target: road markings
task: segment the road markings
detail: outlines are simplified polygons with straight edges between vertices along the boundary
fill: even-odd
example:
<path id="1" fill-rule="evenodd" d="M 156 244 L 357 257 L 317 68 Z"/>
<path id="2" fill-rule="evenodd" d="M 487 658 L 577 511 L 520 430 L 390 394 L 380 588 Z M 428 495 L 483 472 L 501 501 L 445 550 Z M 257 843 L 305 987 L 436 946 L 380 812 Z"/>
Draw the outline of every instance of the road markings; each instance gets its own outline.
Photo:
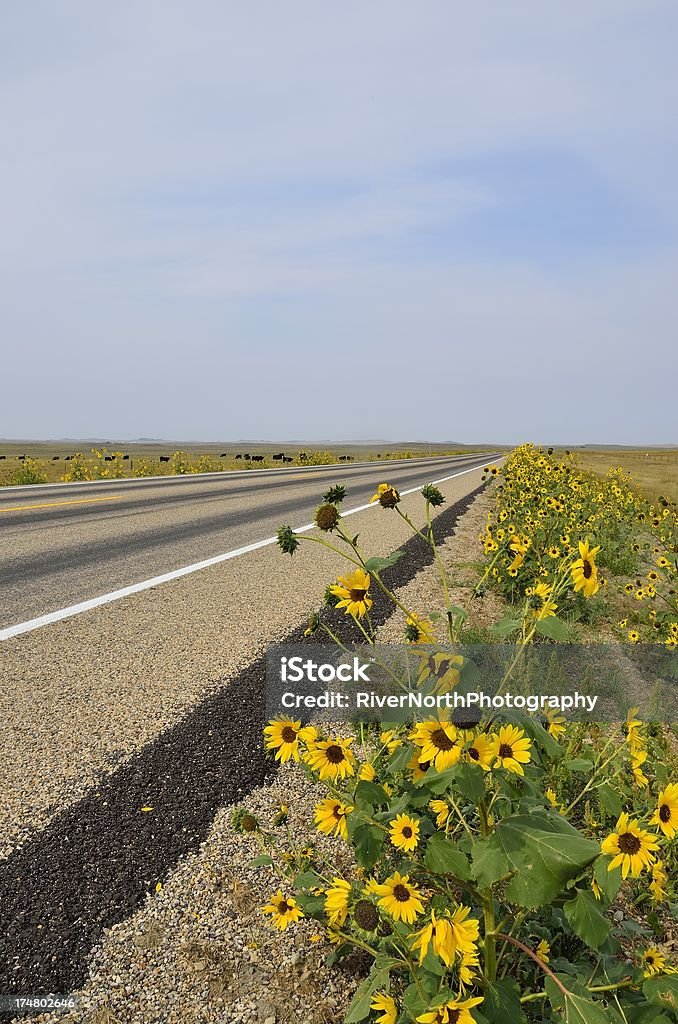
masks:
<path id="1" fill-rule="evenodd" d="M 140 582 L 0 630 L 0 642 L 77 615 L 182 577 L 276 543 L 278 536 L 273 536 Z M 486 462 L 429 482 L 439 484 L 482 468 Z M 378 502 L 364 504 L 343 512 L 342 518 L 370 508 L 380 507 Z M 295 528 L 294 532 L 301 533 L 316 529 L 314 522 Z M 422 485 L 399 492 L 403 496 L 420 491 Z M 501 461 L 501 458 L 493 460 L 494 463 Z"/>
<path id="2" fill-rule="evenodd" d="M 67 500 L 65 501 L 26 505 L 4 508 L 0 508 L 0 513 L 3 513 L 27 510 L 57 507 L 68 505 L 76 505 L 88 503 L 122 500 L 122 496 L 108 496 L 104 497 Z"/>

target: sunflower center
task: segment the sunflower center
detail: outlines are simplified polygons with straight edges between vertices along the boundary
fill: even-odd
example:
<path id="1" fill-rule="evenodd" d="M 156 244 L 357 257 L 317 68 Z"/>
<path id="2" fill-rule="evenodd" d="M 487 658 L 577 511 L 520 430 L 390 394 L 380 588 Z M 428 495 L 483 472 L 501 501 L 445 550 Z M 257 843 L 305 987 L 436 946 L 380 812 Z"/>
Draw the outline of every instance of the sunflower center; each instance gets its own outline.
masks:
<path id="1" fill-rule="evenodd" d="M 448 1015 L 447 1019 L 450 1024 L 457 1024 L 460 1016 L 460 1012 L 457 1008 L 448 1010 Z"/>
<path id="2" fill-rule="evenodd" d="M 403 883 L 397 883 L 393 890 L 393 895 L 398 902 L 405 903 L 410 899 L 410 891 Z"/>
<path id="3" fill-rule="evenodd" d="M 666 823 L 670 821 L 671 817 L 671 808 L 667 804 L 663 804 L 659 810 L 659 817 L 661 822 Z"/>
<path id="4" fill-rule="evenodd" d="M 502 743 L 499 748 L 499 756 L 502 758 L 513 758 L 513 750 L 511 745 L 506 743 Z"/>
<path id="5" fill-rule="evenodd" d="M 284 743 L 292 743 L 296 740 L 297 736 L 296 731 L 290 726 L 284 726 L 281 733 L 282 738 Z"/>
<path id="6" fill-rule="evenodd" d="M 371 902 L 366 900 L 359 900 L 356 904 L 353 911 L 353 916 L 356 923 L 360 927 L 366 931 L 375 931 L 379 923 L 379 916 L 377 910 Z"/>
<path id="7" fill-rule="evenodd" d="M 453 742 L 447 735 L 443 728 L 438 728 L 432 733 L 431 738 L 432 742 L 439 750 L 448 751 L 454 746 Z"/>
<path id="8" fill-rule="evenodd" d="M 353 602 L 360 602 L 364 600 L 366 593 L 366 589 L 356 588 L 351 588 L 349 592 L 350 597 Z"/>
<path id="9" fill-rule="evenodd" d="M 583 574 L 585 579 L 591 578 L 593 571 L 592 565 L 588 559 L 583 559 Z"/>
<path id="10" fill-rule="evenodd" d="M 472 747 L 468 749 L 468 754 L 471 759 L 475 761 L 478 761 L 480 757 L 478 750 Z"/>
<path id="11" fill-rule="evenodd" d="M 645 960 L 648 965 L 651 966 L 654 964 L 654 956 L 650 955 L 646 955 Z"/>
<path id="12" fill-rule="evenodd" d="M 337 803 L 332 808 L 332 814 L 335 819 L 339 820 L 342 816 L 341 809 L 341 805 Z"/>
<path id="13" fill-rule="evenodd" d="M 278 903 L 278 914 L 283 915 L 287 913 L 292 909 L 285 899 Z"/>
<path id="14" fill-rule="evenodd" d="M 430 761 L 423 761 L 418 763 L 419 770 L 424 773 L 429 770 L 431 763 Z"/>
<path id="15" fill-rule="evenodd" d="M 344 752 L 340 746 L 336 745 L 330 745 L 326 751 L 326 756 L 328 761 L 333 764 L 340 764 L 344 759 Z"/>
<path id="16" fill-rule="evenodd" d="M 620 851 L 623 853 L 632 855 L 638 853 L 641 847 L 641 843 L 638 837 L 632 833 L 628 832 L 619 836 L 618 842 Z"/>
<path id="17" fill-rule="evenodd" d="M 402 828 L 402 836 L 408 839 L 412 837 L 413 833 L 412 827 L 406 826 Z"/>

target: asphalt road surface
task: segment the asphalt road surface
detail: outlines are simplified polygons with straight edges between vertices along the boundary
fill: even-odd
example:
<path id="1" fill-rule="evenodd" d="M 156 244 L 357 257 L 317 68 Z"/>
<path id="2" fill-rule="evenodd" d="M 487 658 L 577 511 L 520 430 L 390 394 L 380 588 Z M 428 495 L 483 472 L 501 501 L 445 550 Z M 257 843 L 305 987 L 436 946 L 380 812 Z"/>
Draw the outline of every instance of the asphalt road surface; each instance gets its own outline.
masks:
<path id="1" fill-rule="evenodd" d="M 0 489 L 0 630 L 270 538 L 283 521 L 296 528 L 309 523 L 325 489 L 339 482 L 347 488 L 346 510 L 367 503 L 381 481 L 387 480 L 402 491 L 486 464 L 491 455 L 469 455 L 298 469 L 232 472 L 196 476 L 151 478 Z"/>

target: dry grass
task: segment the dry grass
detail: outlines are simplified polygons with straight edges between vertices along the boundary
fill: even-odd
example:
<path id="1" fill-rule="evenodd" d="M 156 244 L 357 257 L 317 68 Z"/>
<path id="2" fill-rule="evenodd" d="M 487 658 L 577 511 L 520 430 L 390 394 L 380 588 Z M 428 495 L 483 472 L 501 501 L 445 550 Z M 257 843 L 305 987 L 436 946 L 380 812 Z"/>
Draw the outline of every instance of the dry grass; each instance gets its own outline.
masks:
<path id="1" fill-rule="evenodd" d="M 634 485 L 645 493 L 649 499 L 656 499 L 660 494 L 678 504 L 678 450 L 611 450 L 594 452 L 584 451 L 577 451 L 577 457 L 582 468 L 589 469 L 601 475 L 605 475 L 610 467 L 620 466 L 631 475 Z"/>

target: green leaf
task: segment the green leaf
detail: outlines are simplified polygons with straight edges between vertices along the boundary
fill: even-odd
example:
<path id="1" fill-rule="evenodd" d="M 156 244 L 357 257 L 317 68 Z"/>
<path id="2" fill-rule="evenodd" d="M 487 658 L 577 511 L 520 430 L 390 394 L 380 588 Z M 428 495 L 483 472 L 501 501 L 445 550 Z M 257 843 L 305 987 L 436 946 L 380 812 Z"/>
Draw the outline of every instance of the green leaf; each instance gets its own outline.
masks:
<path id="1" fill-rule="evenodd" d="M 452 768 L 453 777 L 457 787 L 463 796 L 474 803 L 479 803 L 483 798 L 485 794 L 485 789 L 484 772 L 480 766 L 472 764 L 458 764 Z"/>
<path id="2" fill-rule="evenodd" d="M 356 858 L 360 866 L 370 871 L 379 857 L 386 833 L 376 826 L 364 823 L 360 823 L 353 828 L 352 838 L 355 849 Z"/>
<path id="3" fill-rule="evenodd" d="M 594 865 L 594 877 L 607 900 L 610 902 L 615 898 L 622 883 L 621 868 L 617 867 L 612 871 L 607 870 L 612 860 L 606 856 L 600 856 L 596 861 Z"/>
<path id="4" fill-rule="evenodd" d="M 365 1019 L 369 1014 L 373 995 L 377 990 L 388 988 L 390 968 L 394 965 L 391 959 L 378 958 L 374 962 L 368 976 L 357 989 L 349 1007 L 345 1020 L 345 1024 L 354 1024 Z"/>
<path id="5" fill-rule="evenodd" d="M 674 1015 L 678 1018 L 678 975 L 660 975 L 647 980 L 643 985 L 643 992 L 648 1000 L 664 1009 L 672 1011 Z"/>
<path id="6" fill-rule="evenodd" d="M 429 839 L 424 860 L 427 868 L 437 874 L 450 874 L 463 881 L 468 881 L 471 877 L 470 865 L 467 858 L 458 848 L 455 842 L 442 832 L 438 832 Z"/>
<path id="7" fill-rule="evenodd" d="M 412 756 L 412 744 L 403 744 L 397 748 L 389 759 L 388 764 L 389 770 L 395 773 L 404 770 L 407 766 Z"/>
<path id="8" fill-rule="evenodd" d="M 576 876 L 600 854 L 599 844 L 584 837 L 562 817 L 545 812 L 544 814 L 516 815 L 500 821 L 491 837 L 475 844 L 473 857 L 474 873 L 480 885 L 488 886 L 510 871 L 515 873 L 507 889 L 508 899 L 530 910 L 551 903 L 561 892 L 568 880 Z"/>
<path id="9" fill-rule="evenodd" d="M 535 625 L 536 631 L 540 634 L 550 639 L 557 641 L 567 641 L 569 637 L 569 629 L 565 622 L 556 616 L 552 616 L 544 619 L 537 619 Z"/>
<path id="10" fill-rule="evenodd" d="M 250 861 L 248 866 L 251 867 L 267 866 L 271 865 L 275 862 L 272 857 L 264 854 L 256 857 Z"/>
<path id="11" fill-rule="evenodd" d="M 576 935 L 591 948 L 598 949 L 605 941 L 610 931 L 611 926 L 609 921 L 602 914 L 592 893 L 581 890 L 577 890 L 575 898 L 565 903 L 563 909 L 566 917 Z"/>
<path id="12" fill-rule="evenodd" d="M 357 783 L 355 793 L 355 797 L 357 805 L 379 806 L 388 803 L 389 798 L 382 786 L 370 781 L 362 780 Z"/>
<path id="13" fill-rule="evenodd" d="M 520 990 L 517 983 L 509 979 L 502 979 L 487 986 L 485 990 L 485 999 L 483 1005 L 483 1010 L 489 1017 L 493 1024 L 522 1024 L 528 1020 L 520 1004 Z"/>
<path id="14" fill-rule="evenodd" d="M 618 819 L 622 812 L 622 801 L 618 794 L 607 782 L 597 788 L 597 791 L 601 806 L 613 819 Z"/>
<path id="15" fill-rule="evenodd" d="M 602 1005 L 584 997 L 569 993 L 565 1000 L 565 1024 L 610 1024 L 612 1019 L 607 1013 Z"/>
<path id="16" fill-rule="evenodd" d="M 368 573 L 373 574 L 378 574 L 385 569 L 394 565 L 405 553 L 398 549 L 388 556 L 384 557 L 374 556 L 368 559 L 365 563 L 365 568 Z"/>
<path id="17" fill-rule="evenodd" d="M 521 621 L 519 620 L 508 618 L 504 618 L 489 626 L 489 631 L 494 635 L 502 637 L 508 636 L 517 631 L 521 625 Z"/>
<path id="18" fill-rule="evenodd" d="M 566 766 L 572 771 L 581 772 L 590 772 L 593 767 L 593 763 L 589 760 L 580 758 L 573 758 L 575 759 L 570 759 L 566 762 Z"/>

